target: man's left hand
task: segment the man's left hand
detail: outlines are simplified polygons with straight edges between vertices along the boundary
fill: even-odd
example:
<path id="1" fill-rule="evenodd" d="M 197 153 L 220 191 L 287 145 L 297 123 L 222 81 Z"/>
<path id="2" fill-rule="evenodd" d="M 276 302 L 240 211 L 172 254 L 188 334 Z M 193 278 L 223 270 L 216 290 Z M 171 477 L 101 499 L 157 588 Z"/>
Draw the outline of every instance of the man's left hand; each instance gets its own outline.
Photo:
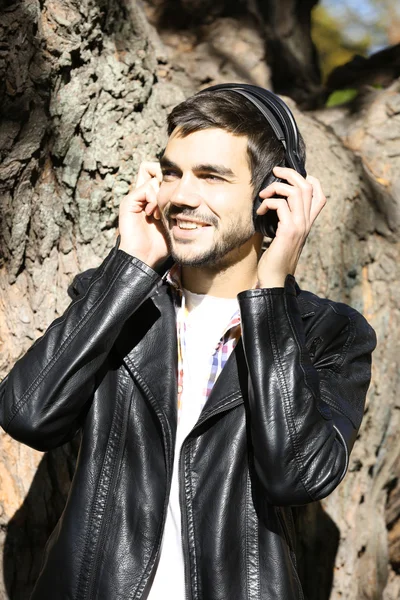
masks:
<path id="1" fill-rule="evenodd" d="M 256 214 L 263 215 L 269 210 L 276 210 L 279 221 L 275 237 L 268 248 L 262 256 L 258 264 L 258 281 L 261 288 L 284 287 L 285 278 L 289 274 L 294 275 L 302 250 L 312 225 L 325 204 L 326 199 L 318 179 L 309 175 L 305 178 L 293 169 L 284 167 L 275 167 L 273 171 L 274 175 L 287 182 L 274 182 L 259 193 L 264 200 L 258 209 Z M 274 197 L 277 195 L 283 198 Z"/>

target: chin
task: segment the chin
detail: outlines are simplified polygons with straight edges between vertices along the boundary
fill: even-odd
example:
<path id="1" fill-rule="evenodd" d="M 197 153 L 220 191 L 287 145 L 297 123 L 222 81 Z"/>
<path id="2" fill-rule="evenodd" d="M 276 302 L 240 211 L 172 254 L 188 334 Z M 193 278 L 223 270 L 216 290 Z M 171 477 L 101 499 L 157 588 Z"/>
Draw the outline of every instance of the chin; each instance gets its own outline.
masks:
<path id="1" fill-rule="evenodd" d="M 225 269 L 231 262 L 226 254 L 222 256 L 216 253 L 212 250 L 197 254 L 182 253 L 173 251 L 171 255 L 174 261 L 178 264 L 184 267 L 203 268 L 219 271 Z"/>
<path id="2" fill-rule="evenodd" d="M 170 247 L 170 252 L 172 257 L 174 261 L 183 266 L 196 266 L 202 264 L 204 260 L 209 254 L 213 252 L 213 249 L 209 248 L 196 248 L 189 242 L 182 241 L 184 242 L 172 243 Z"/>
<path id="3" fill-rule="evenodd" d="M 185 254 L 180 252 L 176 252 L 172 251 L 171 255 L 174 261 L 175 262 L 182 266 L 189 266 L 194 267 L 205 266 L 208 261 L 201 255 Z"/>
<path id="4" fill-rule="evenodd" d="M 207 244 L 205 239 L 197 243 L 191 240 L 176 240 L 170 237 L 169 242 L 171 256 L 175 262 L 182 266 L 193 267 L 204 267 L 218 271 L 224 270 L 242 260 L 249 252 L 252 244 L 249 244 L 254 237 L 254 231 L 250 228 L 244 232 L 239 232 L 239 236 L 236 232 L 230 236 L 226 236 Z"/>

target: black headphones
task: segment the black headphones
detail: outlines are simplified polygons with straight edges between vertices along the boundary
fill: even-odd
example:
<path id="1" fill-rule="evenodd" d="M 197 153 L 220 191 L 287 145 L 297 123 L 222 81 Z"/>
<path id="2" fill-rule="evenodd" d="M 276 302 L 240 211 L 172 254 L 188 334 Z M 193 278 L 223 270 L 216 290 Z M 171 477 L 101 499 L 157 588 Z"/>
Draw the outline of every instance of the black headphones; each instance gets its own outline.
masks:
<path id="1" fill-rule="evenodd" d="M 212 86 L 201 90 L 198 94 L 207 91 L 226 90 L 233 91 L 247 98 L 261 112 L 272 128 L 276 136 L 283 146 L 285 151 L 285 166 L 292 168 L 306 178 L 306 172 L 304 163 L 300 157 L 298 128 L 292 113 L 287 105 L 276 95 L 270 91 L 261 87 L 242 83 L 228 83 Z M 256 230 L 271 238 L 275 236 L 278 223 L 276 211 L 268 211 L 266 215 L 257 215 L 256 211 L 263 201 L 259 195 L 260 191 L 275 181 L 282 181 L 271 172 L 264 180 L 254 199 L 253 210 L 254 223 Z"/>

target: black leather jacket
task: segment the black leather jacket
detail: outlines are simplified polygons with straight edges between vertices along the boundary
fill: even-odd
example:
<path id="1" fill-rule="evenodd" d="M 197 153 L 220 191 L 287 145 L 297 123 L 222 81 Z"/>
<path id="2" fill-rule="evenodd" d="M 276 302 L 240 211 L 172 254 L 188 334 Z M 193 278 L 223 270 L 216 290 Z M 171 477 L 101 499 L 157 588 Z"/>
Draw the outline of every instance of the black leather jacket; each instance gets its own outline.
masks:
<path id="1" fill-rule="evenodd" d="M 344 304 L 334 303 L 298 289 L 293 278 L 289 275 L 284 288 L 248 290 L 239 295 L 243 334 L 217 381 L 196 425 L 182 446 L 179 468 L 187 600 L 297 600 L 303 597 L 296 570 L 290 506 L 311 502 L 327 496 L 343 478 L 361 419 L 370 375 L 370 355 L 375 345 L 375 334 L 361 315 Z M 159 553 L 171 481 L 176 427 L 177 355 L 175 314 L 169 286 L 154 270 L 116 247 L 90 277 L 78 276 L 72 288 L 76 297 L 66 311 L 15 365 L 1 385 L 0 425 L 15 439 L 43 451 L 62 445 L 82 429 L 82 438 L 76 470 L 65 510 L 46 547 L 43 567 L 32 596 L 34 600 L 134 600 L 145 597 Z M 173 592 L 166 590 L 166 598 L 173 598 Z"/>

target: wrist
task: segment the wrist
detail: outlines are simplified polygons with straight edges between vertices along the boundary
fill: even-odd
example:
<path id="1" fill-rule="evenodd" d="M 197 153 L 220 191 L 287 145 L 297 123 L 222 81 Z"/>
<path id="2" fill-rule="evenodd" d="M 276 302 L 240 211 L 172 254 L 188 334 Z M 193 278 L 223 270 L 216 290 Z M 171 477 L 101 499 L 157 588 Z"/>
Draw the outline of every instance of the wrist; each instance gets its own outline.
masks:
<path id="1" fill-rule="evenodd" d="M 270 272 L 262 274 L 259 273 L 258 280 L 259 287 L 264 288 L 283 288 L 285 285 L 286 276 L 290 273 L 282 272 Z"/>
<path id="2" fill-rule="evenodd" d="M 285 278 L 265 278 L 259 280 L 259 287 L 268 289 L 269 288 L 284 288 Z"/>
<path id="3" fill-rule="evenodd" d="M 154 270 L 158 267 L 162 260 L 157 260 L 149 254 L 144 253 L 135 249 L 129 247 L 121 243 L 118 249 L 141 261 Z"/>

